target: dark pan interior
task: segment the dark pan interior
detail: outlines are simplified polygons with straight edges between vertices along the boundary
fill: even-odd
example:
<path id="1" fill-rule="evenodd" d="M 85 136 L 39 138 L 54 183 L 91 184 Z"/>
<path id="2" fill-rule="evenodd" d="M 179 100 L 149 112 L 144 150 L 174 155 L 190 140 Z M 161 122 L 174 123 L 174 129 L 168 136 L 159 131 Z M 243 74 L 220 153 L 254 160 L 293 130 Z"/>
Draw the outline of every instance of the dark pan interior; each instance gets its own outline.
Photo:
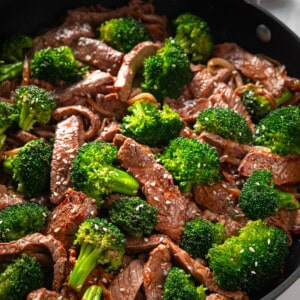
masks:
<path id="1" fill-rule="evenodd" d="M 235 42 L 250 52 L 255 53 L 263 53 L 273 58 L 278 60 L 286 66 L 289 75 L 300 78 L 299 58 L 300 48 L 300 39 L 283 24 L 266 12 L 253 5 L 241 0 L 203 0 L 199 1 L 191 0 L 154 0 L 157 13 L 166 15 L 171 19 L 180 13 L 189 11 L 199 15 L 208 21 L 212 29 L 216 43 L 225 42 Z M 108 0 L 104 1 L 82 0 L 46 1 L 30 0 L 26 1 L 0 0 L 0 40 L 14 33 L 19 33 L 36 34 L 43 29 L 58 24 L 68 8 L 75 7 L 79 5 L 92 4 L 99 2 L 105 6 L 113 8 L 122 5 L 126 4 L 127 1 Z M 274 299 L 292 284 L 300 276 L 300 238 L 295 236 L 293 243 L 283 276 L 275 285 L 272 290 L 268 290 L 259 295 L 251 295 L 251 299 Z M 264 43 L 257 38 L 256 29 L 259 24 L 263 24 L 271 30 L 272 37 L 270 42 Z"/>

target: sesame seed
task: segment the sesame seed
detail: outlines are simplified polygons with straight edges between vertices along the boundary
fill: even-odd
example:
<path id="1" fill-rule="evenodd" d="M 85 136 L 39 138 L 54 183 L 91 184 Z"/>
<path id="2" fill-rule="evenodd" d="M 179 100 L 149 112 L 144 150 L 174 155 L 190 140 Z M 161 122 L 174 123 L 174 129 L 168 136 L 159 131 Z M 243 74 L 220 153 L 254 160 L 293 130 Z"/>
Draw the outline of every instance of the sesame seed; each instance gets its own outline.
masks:
<path id="1" fill-rule="evenodd" d="M 249 247 L 249 251 L 251 252 L 255 252 L 255 249 L 253 247 Z"/>

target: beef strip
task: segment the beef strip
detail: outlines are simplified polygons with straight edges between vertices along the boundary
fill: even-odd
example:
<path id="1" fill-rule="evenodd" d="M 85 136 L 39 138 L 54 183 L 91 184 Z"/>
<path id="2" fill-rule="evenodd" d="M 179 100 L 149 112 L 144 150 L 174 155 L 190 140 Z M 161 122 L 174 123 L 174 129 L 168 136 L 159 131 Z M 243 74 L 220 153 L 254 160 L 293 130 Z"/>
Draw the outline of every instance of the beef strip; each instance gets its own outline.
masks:
<path id="1" fill-rule="evenodd" d="M 71 187 L 71 183 L 70 172 L 71 164 L 75 156 L 78 149 L 84 142 L 84 133 L 83 124 L 81 118 L 77 116 L 73 115 L 62 121 L 58 123 L 55 133 L 55 139 L 53 148 L 53 152 L 51 165 L 50 184 L 51 197 L 50 199 L 52 203 L 57 204 L 62 200 L 67 189 Z"/>
<path id="2" fill-rule="evenodd" d="M 228 300 L 231 299 L 223 295 L 221 295 L 217 293 L 212 293 L 208 295 L 207 295 L 205 299 L 206 300 Z"/>
<path id="3" fill-rule="evenodd" d="M 162 294 L 164 284 L 166 276 L 167 276 L 168 272 L 172 265 L 170 252 L 167 246 L 160 244 L 151 252 L 149 258 L 144 267 L 144 288 L 146 299 L 151 300 L 159 300 L 163 299 Z"/>
<path id="4" fill-rule="evenodd" d="M 117 73 L 121 65 L 124 53 L 118 51 L 112 48 L 99 40 L 85 37 L 81 37 L 72 44 L 71 46 L 73 50 L 75 58 L 87 64 L 95 67 L 105 72 L 108 72 L 113 75 L 117 75 Z"/>
<path id="5" fill-rule="evenodd" d="M 134 300 L 137 294 L 143 283 L 143 264 L 140 259 L 136 259 L 131 262 L 115 276 L 110 285 L 109 290 L 111 294 L 111 299 L 126 300 Z"/>
<path id="6" fill-rule="evenodd" d="M 249 152 L 243 159 L 240 164 L 238 169 L 240 174 L 243 176 L 250 177 L 254 170 L 262 169 L 266 169 L 270 170 L 273 174 L 273 179 L 276 185 L 295 184 L 300 182 L 300 155 L 294 155 L 280 156 L 270 152 L 260 152 L 257 151 L 253 152 Z"/>
<path id="7" fill-rule="evenodd" d="M 41 288 L 31 292 L 27 295 L 26 300 L 79 300 L 78 296 L 75 293 L 70 290 L 69 289 L 67 293 L 61 293 L 54 291 L 49 290 L 45 288 Z"/>
<path id="8" fill-rule="evenodd" d="M 112 142 L 116 134 L 120 132 L 120 123 L 114 120 L 112 120 L 104 127 L 100 134 L 99 139 L 100 139 L 107 142 Z"/>
<path id="9" fill-rule="evenodd" d="M 166 239 L 168 239 L 168 237 L 163 235 L 157 234 L 155 234 L 148 237 L 140 238 L 127 237 L 126 250 L 127 253 L 134 254 L 144 252 L 148 252 L 152 250 L 160 244 Z"/>
<path id="10" fill-rule="evenodd" d="M 119 149 L 118 156 L 119 160 L 123 167 L 136 177 L 136 178 L 142 186 L 142 190 L 149 204 L 158 208 L 158 223 L 156 227 L 157 230 L 167 235 L 176 241 L 180 240 L 182 229 L 186 219 L 186 212 L 188 204 L 188 200 L 181 194 L 178 187 L 174 184 L 172 175 L 162 165 L 157 162 L 149 148 L 137 143 L 132 138 L 127 138 Z"/>
<path id="11" fill-rule="evenodd" d="M 27 202 L 22 194 L 19 193 L 9 189 L 4 185 L 0 184 L 0 210 L 2 210 L 10 206 Z"/>
<path id="12" fill-rule="evenodd" d="M 112 86 L 114 82 L 114 78 L 109 73 L 100 71 L 101 70 L 97 70 L 89 73 L 81 80 L 69 86 L 57 88 L 54 93 L 54 97 L 56 100 L 59 106 L 63 106 L 76 104 L 81 98 L 89 96 L 90 97 L 95 95 L 98 93 L 106 93 L 112 91 Z"/>
<path id="13" fill-rule="evenodd" d="M 63 243 L 66 249 L 68 249 L 72 246 L 75 236 L 80 224 L 87 219 L 97 216 L 97 206 L 95 200 L 91 198 L 86 197 L 84 193 L 75 191 L 71 189 L 67 190 L 63 201 L 58 205 L 54 208 L 47 220 L 46 228 L 43 231 L 44 234 L 50 234 Z"/>
<path id="14" fill-rule="evenodd" d="M 22 253 L 25 252 L 33 256 L 37 257 L 38 260 L 40 256 L 46 255 L 51 257 L 53 263 L 53 276 L 52 289 L 55 291 L 60 291 L 65 280 L 67 275 L 67 254 L 65 249 L 62 243 L 54 238 L 52 235 L 44 235 L 40 233 L 35 233 L 26 236 L 18 240 L 13 241 L 8 243 L 0 243 L 0 261 L 6 260 L 5 261 L 11 260 L 18 256 Z"/>

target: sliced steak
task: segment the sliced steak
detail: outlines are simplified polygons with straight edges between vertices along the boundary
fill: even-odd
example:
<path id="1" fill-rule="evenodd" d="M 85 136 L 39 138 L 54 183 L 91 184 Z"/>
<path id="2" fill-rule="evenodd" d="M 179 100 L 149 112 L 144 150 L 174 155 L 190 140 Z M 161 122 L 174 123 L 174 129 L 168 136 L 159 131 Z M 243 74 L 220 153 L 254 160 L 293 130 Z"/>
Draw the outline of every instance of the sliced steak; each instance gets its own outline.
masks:
<path id="1" fill-rule="evenodd" d="M 58 123 L 55 133 L 55 139 L 53 148 L 53 152 L 51 166 L 51 174 L 50 185 L 51 197 L 50 199 L 52 203 L 57 204 L 61 201 L 64 196 L 67 189 L 71 187 L 71 183 L 70 172 L 71 164 L 76 154 L 78 149 L 84 142 L 84 130 L 82 120 L 80 117 L 73 115 L 62 121 Z"/>
<path id="2" fill-rule="evenodd" d="M 146 299 L 151 300 L 159 300 L 163 299 L 162 294 L 163 288 L 167 274 L 172 265 L 170 252 L 167 246 L 160 244 L 151 252 L 149 258 L 144 267 L 144 288 Z"/>
<path id="3" fill-rule="evenodd" d="M 68 291 L 67 293 L 62 293 L 46 289 L 47 288 L 41 288 L 31 292 L 27 295 L 26 300 L 78 300 L 78 296 L 73 291 L 69 290 Z"/>
<path id="4" fill-rule="evenodd" d="M 136 259 L 131 262 L 115 276 L 109 287 L 110 294 L 112 299 L 125 300 L 134 300 L 140 289 L 143 283 L 143 264 L 140 259 Z"/>
<path id="5" fill-rule="evenodd" d="M 6 260 L 10 260 L 18 256 L 23 252 L 36 257 L 39 259 L 39 257 L 44 255 L 49 256 L 50 254 L 50 258 L 53 262 L 53 278 L 52 289 L 55 291 L 60 291 L 61 288 L 66 279 L 67 273 L 67 253 L 62 243 L 54 238 L 52 235 L 44 235 L 40 233 L 35 233 L 26 236 L 18 240 L 7 243 L 0 243 L 0 261 Z"/>
<path id="6" fill-rule="evenodd" d="M 107 142 L 112 142 L 114 138 L 117 133 L 120 133 L 120 123 L 114 120 L 112 120 L 104 127 L 100 134 L 99 139 L 103 140 Z"/>
<path id="7" fill-rule="evenodd" d="M 54 96 L 59 106 L 63 106 L 76 104 L 80 100 L 84 97 L 97 95 L 95 94 L 100 93 L 106 93 L 111 91 L 114 83 L 114 78 L 109 73 L 100 71 L 101 70 L 97 70 L 91 72 L 85 76 L 82 80 L 73 84 L 69 86 L 56 89 Z"/>
<path id="8" fill-rule="evenodd" d="M 0 210 L 2 210 L 10 206 L 27 202 L 23 195 L 7 188 L 5 185 L 0 184 Z"/>
<path id="9" fill-rule="evenodd" d="M 157 234 L 155 234 L 148 237 L 140 238 L 127 237 L 126 250 L 126 252 L 132 254 L 147 252 L 151 251 L 160 244 L 166 239 L 168 239 L 168 237 L 163 235 Z"/>
<path id="10" fill-rule="evenodd" d="M 72 246 L 75 236 L 80 224 L 87 219 L 97 216 L 97 206 L 95 200 L 91 198 L 86 197 L 84 193 L 75 191 L 69 188 L 66 193 L 63 201 L 58 205 L 54 208 L 47 220 L 46 226 L 43 232 L 45 234 L 50 234 L 63 243 L 66 249 L 68 249 Z"/>
<path id="11" fill-rule="evenodd" d="M 178 187 L 174 183 L 172 175 L 160 164 L 156 160 L 148 147 L 140 145 L 131 138 L 127 138 L 119 149 L 118 156 L 119 160 L 123 167 L 136 177 L 136 178 L 142 186 L 142 190 L 149 204 L 158 208 L 158 223 L 156 227 L 157 230 L 167 235 L 176 241 L 180 240 L 182 229 L 186 219 L 186 212 L 188 205 L 188 201 L 181 193 Z"/>
<path id="12" fill-rule="evenodd" d="M 157 42 L 155 43 L 150 41 L 146 41 L 138 44 L 128 53 L 124 56 L 122 64 L 120 69 L 117 75 L 116 81 L 114 85 L 119 94 L 121 100 L 125 102 L 130 97 L 133 81 L 136 74 L 138 70 L 142 67 L 144 59 L 150 56 L 154 55 L 161 46 L 161 44 Z"/>
<path id="13" fill-rule="evenodd" d="M 105 72 L 108 72 L 113 75 L 117 75 L 117 73 L 121 65 L 124 53 L 118 51 L 112 48 L 99 40 L 85 37 L 82 37 L 77 40 L 71 45 L 76 59 L 83 62 L 87 64 L 95 67 Z"/>
<path id="14" fill-rule="evenodd" d="M 294 155 L 280 156 L 273 153 L 267 152 L 249 152 L 243 159 L 238 167 L 239 173 L 243 176 L 250 177 L 254 170 L 262 169 L 266 169 L 270 170 L 273 174 L 273 179 L 276 185 L 295 184 L 300 182 L 300 155 Z"/>

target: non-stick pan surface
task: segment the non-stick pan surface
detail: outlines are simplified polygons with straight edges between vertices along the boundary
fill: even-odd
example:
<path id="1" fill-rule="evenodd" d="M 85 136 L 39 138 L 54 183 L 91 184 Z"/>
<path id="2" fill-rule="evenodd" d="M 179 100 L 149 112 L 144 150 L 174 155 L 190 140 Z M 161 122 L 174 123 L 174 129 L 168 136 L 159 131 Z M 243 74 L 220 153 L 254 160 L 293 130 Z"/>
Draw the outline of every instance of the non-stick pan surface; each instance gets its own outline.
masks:
<path id="1" fill-rule="evenodd" d="M 285 65 L 289 75 L 300 78 L 300 65 L 299 61 L 300 45 L 300 39 L 283 24 L 275 18 L 263 10 L 254 5 L 241 0 L 203 0 L 199 1 L 191 0 L 154 0 L 157 14 L 163 14 L 170 18 L 174 17 L 180 13 L 189 11 L 199 15 L 208 21 L 212 29 L 216 43 L 223 42 L 235 42 L 250 52 L 255 53 L 263 53 L 279 61 Z M 108 0 L 104 1 L 82 0 L 47 1 L 33 0 L 22 1 L 14 0 L 0 0 L 0 40 L 14 33 L 19 33 L 36 34 L 43 29 L 58 24 L 68 8 L 72 8 L 81 5 L 100 3 L 107 7 L 117 7 L 126 4 L 127 1 Z M 276 283 L 272 290 L 268 290 L 259 295 L 251 295 L 251 299 L 260 299 L 269 300 L 274 299 L 290 286 L 300 276 L 300 236 L 294 236 L 294 242 L 290 250 L 290 254 L 287 261 L 284 273 L 279 282 Z M 262 24 L 264 25 L 271 31 L 271 40 L 268 42 L 262 42 L 257 35 L 257 27 Z"/>

